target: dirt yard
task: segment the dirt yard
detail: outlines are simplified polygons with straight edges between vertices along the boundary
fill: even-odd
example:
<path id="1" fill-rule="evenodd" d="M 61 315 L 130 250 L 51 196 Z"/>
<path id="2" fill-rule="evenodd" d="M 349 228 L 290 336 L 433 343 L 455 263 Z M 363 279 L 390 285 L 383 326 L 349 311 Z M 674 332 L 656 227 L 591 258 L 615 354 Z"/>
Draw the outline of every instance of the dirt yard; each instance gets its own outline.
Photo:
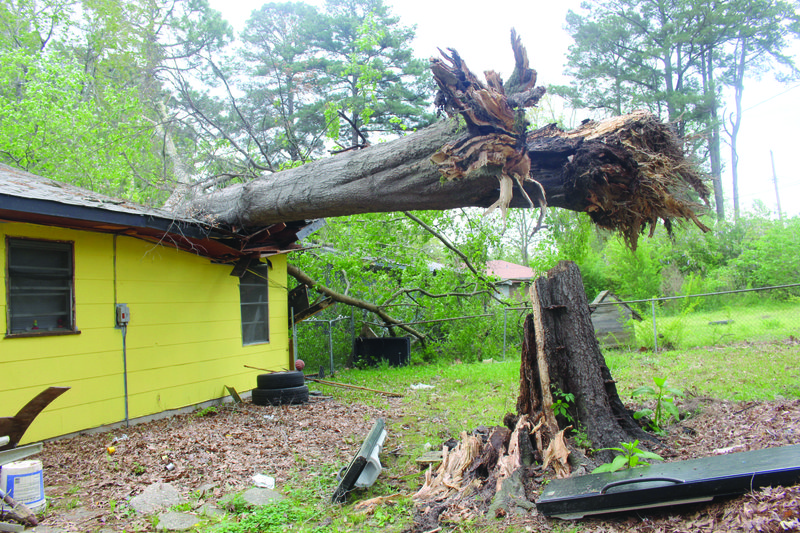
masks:
<path id="1" fill-rule="evenodd" d="M 377 417 L 386 418 L 389 434 L 383 453 L 403 453 L 403 431 L 415 431 L 394 423 L 409 414 L 401 399 L 388 399 L 382 409 L 359 405 L 344 405 L 334 398 L 291 407 L 261 407 L 246 403 L 237 408 L 223 407 L 205 416 L 183 415 L 106 433 L 80 436 L 45 444 L 42 460 L 50 508 L 41 524 L 64 531 L 153 531 L 151 520 L 131 513 L 124 503 L 154 482 L 169 482 L 186 496 L 201 490 L 203 500 L 214 501 L 226 494 L 241 491 L 253 485 L 249 477 L 259 472 L 275 476 L 278 489 L 290 479 L 307 479 L 327 474 L 348 463 Z M 750 531 L 782 533 L 800 530 L 800 486 L 759 490 L 743 496 L 653 512 L 642 512 L 570 523 L 547 519 L 533 511 L 522 516 L 488 517 L 490 530 L 524 531 L 567 530 L 607 532 Z M 670 450 L 667 461 L 681 460 L 734 451 L 742 451 L 800 443 L 800 400 L 738 403 L 696 398 L 698 413 L 673 426 L 665 440 Z M 116 453 L 108 454 L 107 447 L 114 444 Z M 318 494 L 322 502 L 331 495 Z M 350 501 L 357 501 L 360 497 L 356 492 Z M 441 531 L 452 530 L 447 523 Z"/>

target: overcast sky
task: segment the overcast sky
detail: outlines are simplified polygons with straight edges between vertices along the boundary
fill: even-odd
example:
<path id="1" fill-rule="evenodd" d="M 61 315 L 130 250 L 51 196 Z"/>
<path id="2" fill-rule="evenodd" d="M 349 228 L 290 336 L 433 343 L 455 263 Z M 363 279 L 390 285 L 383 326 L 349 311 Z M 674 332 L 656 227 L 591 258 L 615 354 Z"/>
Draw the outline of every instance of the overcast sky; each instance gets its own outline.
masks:
<path id="1" fill-rule="evenodd" d="M 564 29 L 566 12 L 570 9 L 579 10 L 580 0 L 527 0 L 494 0 L 479 5 L 463 3 L 411 0 L 385 0 L 404 25 L 416 25 L 417 36 L 413 44 L 418 56 L 424 58 L 438 55 L 437 48 L 455 48 L 473 72 L 478 73 L 491 69 L 498 71 L 505 80 L 513 68 L 513 56 L 510 46 L 510 28 L 515 27 L 528 51 L 531 66 L 538 71 L 538 83 L 542 85 L 567 83 L 567 79 L 562 75 L 565 58 L 571 39 Z M 761 199 L 773 213 L 777 209 L 770 154 L 773 149 L 782 211 L 790 216 L 800 216 L 800 86 L 800 82 L 785 85 L 779 84 L 767 77 L 761 81 L 751 80 L 745 85 L 743 122 L 739 137 L 740 204 L 743 210 L 749 210 L 754 200 Z M 252 11 L 265 3 L 259 0 L 210 0 L 211 7 L 220 11 L 239 32 Z M 727 210 L 732 212 L 731 172 L 726 168 L 723 179 Z M 730 158 L 730 148 L 725 144 L 723 154 L 726 165 Z M 310 0 L 309 4 L 324 5 L 324 0 Z M 577 121 L 587 118 L 579 113 Z"/>

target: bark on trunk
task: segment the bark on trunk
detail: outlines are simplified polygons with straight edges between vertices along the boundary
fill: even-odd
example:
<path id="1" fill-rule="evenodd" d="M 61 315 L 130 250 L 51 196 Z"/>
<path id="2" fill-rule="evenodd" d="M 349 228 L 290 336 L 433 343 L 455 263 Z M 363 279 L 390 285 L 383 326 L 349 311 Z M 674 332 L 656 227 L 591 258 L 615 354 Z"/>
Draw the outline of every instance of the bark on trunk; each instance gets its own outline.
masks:
<path id="1" fill-rule="evenodd" d="M 497 201 L 499 194 L 497 167 L 483 167 L 463 179 L 445 180 L 430 158 L 446 144 L 454 142 L 460 137 L 458 121 L 446 120 L 402 138 L 354 152 L 349 152 L 191 198 L 180 208 L 183 214 L 228 227 L 257 227 L 279 222 L 374 212 L 389 212 L 409 210 L 441 210 L 472 206 L 487 207 Z M 539 198 L 541 185 L 548 206 L 588 212 L 598 225 L 622 232 L 633 244 L 642 231 L 659 220 L 688 219 L 704 229 L 695 214 L 699 207 L 690 197 L 708 198 L 708 190 L 683 157 L 668 127 L 648 114 L 638 113 L 597 123 L 591 122 L 567 133 L 550 125 L 527 135 L 527 151 L 531 161 L 531 175 L 537 182 L 526 181 L 522 184 L 530 197 Z M 519 193 L 512 198 L 510 207 L 529 207 L 527 200 Z"/>
<path id="2" fill-rule="evenodd" d="M 614 381 L 604 359 L 595 336 L 579 269 L 574 263 L 563 261 L 549 271 L 546 276 L 536 280 L 532 287 L 533 313 L 526 318 L 520 375 L 520 392 L 516 409 L 520 415 L 529 415 L 535 420 L 543 417 L 548 423 L 550 436 L 556 432 L 553 426 L 552 392 L 570 393 L 575 396 L 574 406 L 570 410 L 576 422 L 584 427 L 595 448 L 618 447 L 619 443 L 635 440 L 653 440 L 652 436 L 642 430 L 620 400 Z M 558 425 L 562 430 L 569 422 L 562 418 Z"/>

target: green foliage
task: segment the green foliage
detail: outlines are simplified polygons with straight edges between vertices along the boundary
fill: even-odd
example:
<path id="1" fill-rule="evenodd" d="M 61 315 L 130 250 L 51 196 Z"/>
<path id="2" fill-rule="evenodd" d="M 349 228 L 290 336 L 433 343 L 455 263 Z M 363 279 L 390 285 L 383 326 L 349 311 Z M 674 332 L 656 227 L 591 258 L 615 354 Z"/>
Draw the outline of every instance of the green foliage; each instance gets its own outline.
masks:
<path id="1" fill-rule="evenodd" d="M 324 10 L 300 2 L 267 3 L 251 15 L 242 37 L 244 45 L 224 72 L 214 72 L 217 78 L 234 76 L 245 97 L 236 102 L 235 112 L 231 113 L 232 102 L 223 103 L 213 121 L 229 130 L 239 156 L 249 158 L 254 166 L 273 170 L 284 161 L 306 161 L 323 154 L 325 137 L 348 148 L 381 135 L 396 135 L 432 122 L 433 118 L 428 112 L 432 83 L 423 62 L 412 57 L 410 44 L 414 34 L 412 29 L 402 26 L 381 0 L 337 0 L 326 3 Z M 238 117 L 233 123 L 226 117 Z"/>
<path id="2" fill-rule="evenodd" d="M 262 533 L 281 532 L 292 529 L 298 529 L 302 524 L 316 516 L 316 512 L 311 508 L 303 506 L 292 500 L 287 499 L 267 505 L 258 507 L 254 510 L 241 514 L 235 522 L 224 523 L 214 530 L 220 533 Z"/>
<path id="3" fill-rule="evenodd" d="M 177 153 L 186 146 L 165 110 L 164 74 L 178 61 L 189 62 L 198 54 L 223 44 L 231 30 L 205 2 L 174 2 L 127 0 L 123 2 L 51 0 L 43 3 L 24 0 L 0 5 L 0 161 L 48 177 L 147 204 L 158 204 L 166 199 L 174 183 L 173 169 L 181 163 Z"/>
<path id="4" fill-rule="evenodd" d="M 414 345 L 415 357 L 422 359 L 441 358 L 450 360 L 473 361 L 499 357 L 502 352 L 503 334 L 503 306 L 492 297 L 492 289 L 483 279 L 486 266 L 487 249 L 496 245 L 500 237 L 492 232 L 491 221 L 481 219 L 475 212 L 417 212 L 413 214 L 436 231 L 446 235 L 464 256 L 456 254 L 410 219 L 401 215 L 367 214 L 333 219 L 313 237 L 317 247 L 294 256 L 295 264 L 321 283 L 336 290 L 381 306 L 393 317 L 404 322 L 415 322 L 410 326 L 426 335 L 425 346 Z M 352 326 L 357 336 L 365 325 L 381 336 L 409 334 L 398 328 L 389 329 L 370 313 L 337 305 L 317 315 L 317 319 L 328 320 L 350 315 L 352 320 L 339 320 L 333 326 L 335 368 L 346 366 L 352 347 Z M 311 368 L 328 367 L 329 352 L 327 323 L 310 322 L 298 324 L 300 356 Z M 477 273 L 466 267 L 463 256 Z"/>
<path id="5" fill-rule="evenodd" d="M 135 182 L 129 162 L 136 159 L 142 166 L 152 167 L 159 164 L 151 151 L 151 125 L 145 120 L 141 102 L 135 88 L 109 84 L 102 88 L 105 93 L 86 98 L 84 91 L 93 81 L 78 63 L 57 53 L 30 53 L 21 49 L 0 51 L 0 161 L 38 174 L 117 196 L 146 202 L 152 192 L 144 192 L 144 184 Z"/>
<path id="6" fill-rule="evenodd" d="M 653 396 L 655 400 L 655 410 L 647 408 L 634 412 L 634 419 L 638 420 L 644 417 L 649 418 L 648 425 L 651 430 L 657 433 L 663 433 L 671 418 L 678 420 L 679 416 L 678 409 L 674 402 L 676 397 L 683 396 L 683 392 L 666 384 L 666 378 L 657 377 L 653 377 L 653 381 L 657 388 L 649 386 L 642 386 L 636 389 L 631 393 L 631 397 L 643 395 Z"/>
<path id="7" fill-rule="evenodd" d="M 571 393 L 565 393 L 559 389 L 553 389 L 553 395 L 555 399 L 552 406 L 555 415 L 563 417 L 570 423 L 574 421 L 573 416 L 569 413 L 569 409 L 573 406 L 576 397 Z"/>
<path id="8" fill-rule="evenodd" d="M 755 236 L 749 245 L 732 263 L 739 279 L 739 285 L 750 287 L 774 286 L 795 283 L 800 279 L 800 254 L 786 252 L 800 249 L 800 218 L 794 217 L 783 223 L 774 221 L 765 225 L 761 231 Z M 788 296 L 789 292 L 783 292 L 782 297 Z"/>
<path id="9" fill-rule="evenodd" d="M 574 429 L 571 435 L 575 446 L 587 449 L 592 447 L 592 443 L 589 437 L 586 429 L 583 425 L 579 423 L 577 428 Z"/>
<path id="10" fill-rule="evenodd" d="M 639 440 L 632 442 L 622 442 L 618 448 L 603 448 L 597 451 L 608 450 L 619 452 L 621 453 L 615 457 L 612 462 L 601 465 L 594 469 L 591 473 L 614 472 L 623 469 L 632 468 L 648 464 L 647 461 L 654 460 L 660 461 L 664 459 L 657 454 L 638 448 Z"/>
<path id="11" fill-rule="evenodd" d="M 216 415 L 218 411 L 218 406 L 214 405 L 210 405 L 206 407 L 201 409 L 200 409 L 193 414 L 197 417 L 203 417 Z"/>

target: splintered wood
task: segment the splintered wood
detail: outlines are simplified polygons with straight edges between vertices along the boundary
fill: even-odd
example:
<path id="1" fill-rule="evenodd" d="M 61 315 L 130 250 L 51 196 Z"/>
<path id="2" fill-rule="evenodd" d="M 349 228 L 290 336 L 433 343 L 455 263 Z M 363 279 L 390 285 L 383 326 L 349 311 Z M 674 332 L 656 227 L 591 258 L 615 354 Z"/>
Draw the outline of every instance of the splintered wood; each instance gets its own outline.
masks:
<path id="1" fill-rule="evenodd" d="M 415 502 L 432 501 L 442 501 L 454 493 L 460 493 L 468 489 L 473 480 L 464 474 L 472 466 L 482 449 L 482 442 L 476 436 L 468 436 L 465 432 L 461 432 L 461 441 L 453 450 L 449 450 L 447 446 L 443 446 L 443 460 L 434 474 L 431 467 L 425 472 L 425 481 L 422 487 L 413 497 Z"/>
<path id="2" fill-rule="evenodd" d="M 515 69 L 506 86 L 496 71 L 485 72 L 486 83 L 481 82 L 470 70 L 455 50 L 451 49 L 449 55 L 440 50 L 444 59 L 431 58 L 431 70 L 439 88 L 435 102 L 438 108 L 451 116 L 458 114 L 466 121 L 467 132 L 456 140 L 444 145 L 430 160 L 438 166 L 443 177 L 448 180 L 465 178 L 481 169 L 488 168 L 500 182 L 499 198 L 487 208 L 486 215 L 499 208 L 504 215 L 512 200 L 514 179 L 530 207 L 536 207 L 523 186 L 526 181 L 535 181 L 531 176 L 531 160 L 526 147 L 526 129 L 528 124 L 525 118 L 524 108 L 534 106 L 544 94 L 544 88 L 536 88 L 536 71 L 530 68 L 526 51 L 515 31 L 512 29 L 512 46 L 515 57 Z M 542 187 L 538 205 L 544 206 L 546 202 Z"/>

